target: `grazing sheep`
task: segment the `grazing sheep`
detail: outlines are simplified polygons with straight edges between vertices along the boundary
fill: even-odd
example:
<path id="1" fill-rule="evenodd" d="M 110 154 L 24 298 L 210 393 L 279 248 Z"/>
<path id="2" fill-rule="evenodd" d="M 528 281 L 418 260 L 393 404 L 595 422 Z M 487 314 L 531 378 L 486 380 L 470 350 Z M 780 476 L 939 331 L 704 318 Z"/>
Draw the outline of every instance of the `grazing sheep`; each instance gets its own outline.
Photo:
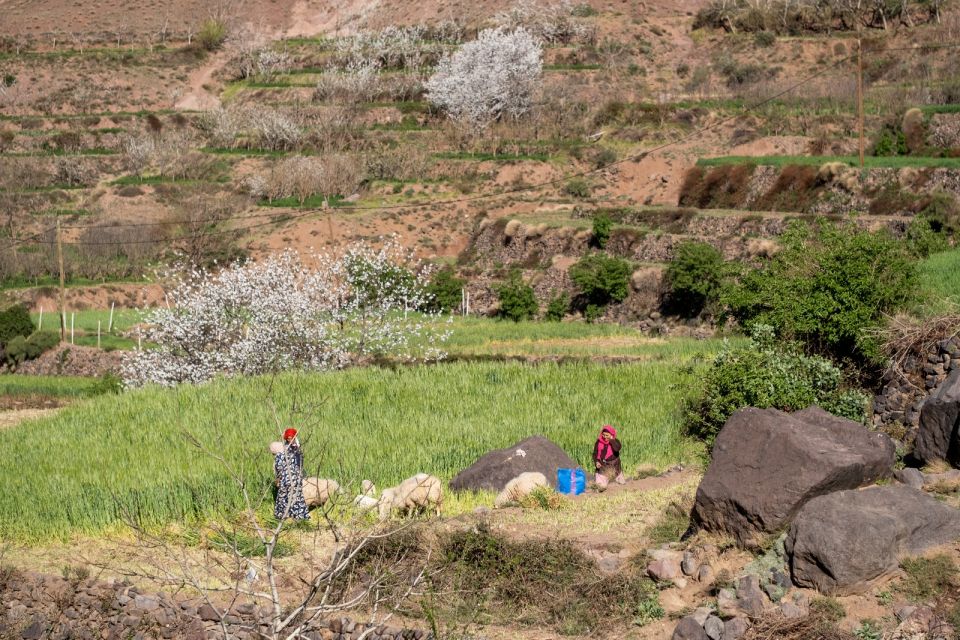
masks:
<path id="1" fill-rule="evenodd" d="M 384 489 L 381 495 L 378 506 L 380 519 L 388 519 L 394 510 L 407 514 L 433 507 L 437 516 L 441 516 L 442 496 L 442 483 L 437 477 L 421 473 L 405 480 L 395 487 Z"/>
<path id="2" fill-rule="evenodd" d="M 494 508 L 501 508 L 510 503 L 518 502 L 524 497 L 528 495 L 537 487 L 548 487 L 550 486 L 544 474 L 537 472 L 524 472 L 509 481 L 504 488 L 496 498 L 494 504 Z"/>
<path id="3" fill-rule="evenodd" d="M 376 486 L 369 480 L 363 480 L 361 484 L 361 494 L 356 496 L 353 502 L 361 511 L 368 511 L 378 506 L 380 500 L 373 496 L 376 492 Z"/>
<path id="4" fill-rule="evenodd" d="M 322 479 L 314 477 L 308 477 L 303 480 L 303 492 L 306 505 L 310 508 L 321 506 L 325 504 L 336 494 L 340 493 L 340 486 L 336 481 L 328 479 Z"/>

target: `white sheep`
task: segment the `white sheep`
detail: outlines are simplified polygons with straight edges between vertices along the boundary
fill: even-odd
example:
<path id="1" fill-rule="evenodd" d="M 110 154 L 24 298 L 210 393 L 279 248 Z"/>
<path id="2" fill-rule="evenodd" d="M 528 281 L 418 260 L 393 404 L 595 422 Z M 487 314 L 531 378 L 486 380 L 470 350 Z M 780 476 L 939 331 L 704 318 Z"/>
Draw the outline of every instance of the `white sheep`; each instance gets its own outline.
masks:
<path id="1" fill-rule="evenodd" d="M 270 443 L 269 448 L 270 454 L 277 455 L 283 453 L 284 447 L 283 443 L 279 441 L 275 441 Z"/>
<path id="2" fill-rule="evenodd" d="M 308 477 L 303 480 L 303 492 L 306 505 L 310 508 L 321 506 L 325 504 L 335 495 L 340 493 L 340 486 L 336 481 L 329 479 L 324 479 L 313 477 Z"/>
<path id="3" fill-rule="evenodd" d="M 388 519 L 394 510 L 409 514 L 416 511 L 434 508 L 436 515 L 441 516 L 442 498 L 442 482 L 436 477 L 424 473 L 420 473 L 405 480 L 395 487 L 384 489 L 381 495 L 378 505 L 380 519 Z"/>
<path id="4" fill-rule="evenodd" d="M 355 506 L 362 511 L 368 511 L 378 506 L 380 500 L 374 496 L 376 492 L 376 488 L 372 481 L 368 480 L 363 480 L 361 484 L 361 494 L 357 495 L 353 501 Z"/>
<path id="5" fill-rule="evenodd" d="M 518 502 L 524 497 L 530 494 L 538 487 L 548 487 L 550 486 L 544 474 L 537 472 L 524 472 L 509 481 L 504 488 L 495 499 L 494 504 L 494 508 L 501 508 L 510 503 Z"/>

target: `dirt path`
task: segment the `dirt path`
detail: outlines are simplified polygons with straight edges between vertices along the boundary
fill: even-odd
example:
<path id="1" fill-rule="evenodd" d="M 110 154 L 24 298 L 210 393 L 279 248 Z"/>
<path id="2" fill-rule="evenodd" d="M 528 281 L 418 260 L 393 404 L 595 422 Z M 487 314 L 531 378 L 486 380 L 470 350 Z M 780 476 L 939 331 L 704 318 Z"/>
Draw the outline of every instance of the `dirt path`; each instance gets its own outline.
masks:
<path id="1" fill-rule="evenodd" d="M 205 63 L 190 74 L 186 91 L 175 104 L 175 109 L 188 110 L 205 110 L 215 108 L 221 104 L 218 95 L 210 92 L 206 87 L 211 87 L 215 84 L 214 75 L 228 62 L 229 54 L 225 51 L 221 51 L 209 57 Z"/>

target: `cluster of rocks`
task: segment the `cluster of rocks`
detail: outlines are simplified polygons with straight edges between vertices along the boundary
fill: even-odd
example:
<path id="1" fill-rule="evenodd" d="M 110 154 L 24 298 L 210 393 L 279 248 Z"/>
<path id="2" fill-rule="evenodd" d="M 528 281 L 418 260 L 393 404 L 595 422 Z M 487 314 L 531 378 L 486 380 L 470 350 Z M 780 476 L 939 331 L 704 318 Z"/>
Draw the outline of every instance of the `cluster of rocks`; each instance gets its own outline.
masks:
<path id="1" fill-rule="evenodd" d="M 901 366 L 901 371 L 889 370 L 885 373 L 883 389 L 874 397 L 874 407 L 873 424 L 878 427 L 898 424 L 902 425 L 914 433 L 919 426 L 922 409 L 928 397 L 937 392 L 950 374 L 960 369 L 960 334 L 939 341 L 931 345 L 925 353 L 909 355 Z"/>
<path id="2" fill-rule="evenodd" d="M 748 574 L 737 579 L 735 589 L 723 588 L 718 593 L 716 611 L 702 620 L 690 616 L 679 624 L 673 638 L 704 638 L 730 640 L 740 637 L 726 625 L 743 617 L 745 623 L 777 608 L 785 619 L 807 615 L 808 603 L 803 595 L 792 587 L 811 588 L 827 594 L 840 595 L 862 592 L 898 568 L 901 559 L 960 538 L 960 512 L 915 488 L 927 482 L 955 481 L 951 473 L 926 476 L 915 469 L 897 472 L 903 483 L 869 486 L 893 476 L 894 445 L 889 437 L 814 407 L 790 414 L 773 409 L 746 408 L 733 414 L 716 439 L 712 461 L 697 491 L 692 519 L 697 528 L 733 536 L 740 546 L 756 550 L 778 532 L 787 530 L 772 553 L 757 559 Z M 657 580 L 673 580 L 678 571 L 675 556 L 655 558 L 647 570 Z M 960 409 L 960 397 L 945 403 L 941 411 L 953 410 L 954 424 Z"/>
<path id="3" fill-rule="evenodd" d="M 118 371 L 122 357 L 122 351 L 106 351 L 90 347 L 74 345 L 68 345 L 49 350 L 35 359 L 24 362 L 17 366 L 16 373 L 26 375 L 98 377 L 109 371 Z"/>
<path id="4" fill-rule="evenodd" d="M 178 600 L 165 593 L 146 594 L 127 582 L 71 578 L 8 570 L 0 578 L 0 637 L 27 640 L 47 640 L 129 638 L 152 638 L 198 640 L 229 638 L 235 640 L 258 638 L 269 632 L 272 612 L 268 607 L 243 602 L 221 610 L 207 602 L 194 600 Z M 434 637 L 426 631 L 358 623 L 346 618 L 337 617 L 315 621 L 299 636 L 309 640 L 358 640 L 361 636 L 368 640 L 426 640 Z"/>

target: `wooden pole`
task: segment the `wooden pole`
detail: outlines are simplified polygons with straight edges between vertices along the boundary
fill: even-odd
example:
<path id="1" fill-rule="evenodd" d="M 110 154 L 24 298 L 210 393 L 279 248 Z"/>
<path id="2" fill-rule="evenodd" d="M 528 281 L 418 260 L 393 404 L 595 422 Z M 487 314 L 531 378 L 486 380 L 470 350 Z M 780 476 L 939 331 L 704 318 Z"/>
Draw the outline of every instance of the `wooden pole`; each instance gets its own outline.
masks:
<path id="1" fill-rule="evenodd" d="M 863 88 L 863 72 L 862 49 L 862 40 L 858 35 L 857 46 L 857 90 L 858 112 L 859 157 L 859 164 L 862 170 L 865 162 L 864 119 Z"/>
<path id="2" fill-rule="evenodd" d="M 59 295 L 61 322 L 61 342 L 65 342 L 66 326 L 65 303 L 65 278 L 63 257 L 62 244 L 62 238 L 60 221 L 58 216 L 56 228 L 57 250 L 59 269 L 59 278 L 60 288 Z"/>
<path id="3" fill-rule="evenodd" d="M 102 321 L 98 320 L 97 337 L 97 348 L 99 349 L 101 346 L 101 322 Z"/>
<path id="4" fill-rule="evenodd" d="M 113 319 L 114 313 L 114 308 L 115 302 L 111 302 L 110 314 L 109 315 L 108 326 L 107 330 L 109 334 L 112 332 Z"/>
<path id="5" fill-rule="evenodd" d="M 43 324 L 43 308 L 41 305 L 40 308 L 39 313 L 38 330 L 42 330 Z"/>

